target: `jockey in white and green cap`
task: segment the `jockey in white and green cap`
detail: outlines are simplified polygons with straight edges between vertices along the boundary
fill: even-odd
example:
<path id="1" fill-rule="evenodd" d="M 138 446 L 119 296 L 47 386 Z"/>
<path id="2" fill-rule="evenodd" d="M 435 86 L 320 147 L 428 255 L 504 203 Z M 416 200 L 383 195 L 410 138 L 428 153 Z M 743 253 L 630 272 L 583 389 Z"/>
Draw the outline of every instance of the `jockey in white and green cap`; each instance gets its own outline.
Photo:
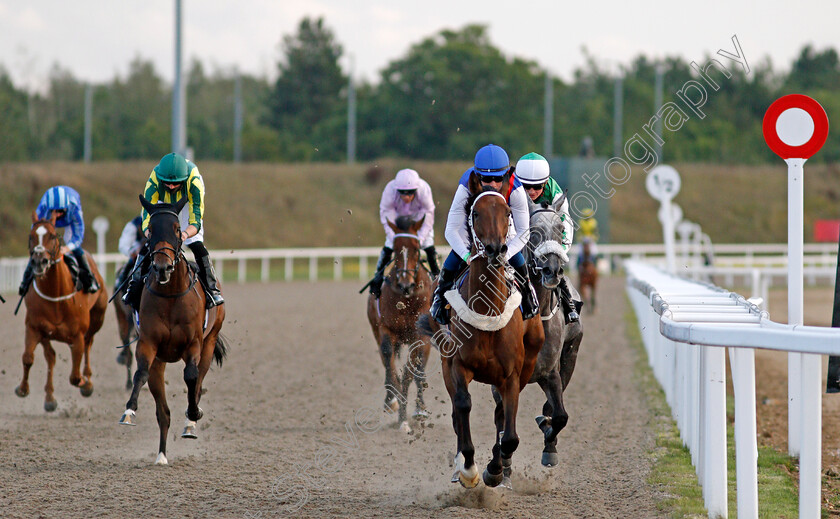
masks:
<path id="1" fill-rule="evenodd" d="M 574 229 L 569 212 L 569 203 L 558 184 L 550 175 L 549 163 L 542 155 L 532 152 L 521 157 L 516 165 L 515 174 L 531 201 L 536 205 L 553 209 L 561 218 L 563 229 L 557 241 L 562 249 L 561 261 L 565 267 L 569 261 L 569 255 L 574 233 Z M 567 322 L 571 322 L 579 320 L 576 303 L 572 300 L 566 276 L 562 276 L 558 287 Z"/>

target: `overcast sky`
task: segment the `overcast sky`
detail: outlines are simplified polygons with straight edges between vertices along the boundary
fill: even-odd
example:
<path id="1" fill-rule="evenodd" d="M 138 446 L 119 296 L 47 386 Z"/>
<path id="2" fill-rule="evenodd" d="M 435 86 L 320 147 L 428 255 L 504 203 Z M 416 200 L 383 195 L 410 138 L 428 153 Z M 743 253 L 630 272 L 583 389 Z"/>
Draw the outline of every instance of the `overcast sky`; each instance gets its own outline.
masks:
<path id="1" fill-rule="evenodd" d="M 731 37 L 736 34 L 750 67 L 768 55 L 776 71 L 787 69 L 804 44 L 840 49 L 840 3 L 836 0 L 748 0 L 633 0 L 548 1 L 526 0 L 443 1 L 311 0 L 183 0 L 185 62 L 198 57 L 208 69 L 237 67 L 244 72 L 274 78 L 282 35 L 292 34 L 303 16 L 323 16 L 347 54 L 353 55 L 357 76 L 376 81 L 379 71 L 391 61 L 404 56 L 410 46 L 444 28 L 457 29 L 469 23 L 487 24 L 492 43 L 506 55 L 531 59 L 561 78 L 570 79 L 574 69 L 584 64 L 583 46 L 607 68 L 625 64 L 640 53 L 653 57 L 676 55 L 697 62 L 721 49 L 733 51 Z M 173 77 L 174 0 L 0 0 L 0 64 L 11 74 L 16 86 L 40 87 L 54 62 L 69 70 L 80 80 L 102 82 L 127 73 L 129 61 L 138 56 L 153 61 L 158 72 L 169 82 Z M 350 68 L 347 57 L 341 65 Z"/>

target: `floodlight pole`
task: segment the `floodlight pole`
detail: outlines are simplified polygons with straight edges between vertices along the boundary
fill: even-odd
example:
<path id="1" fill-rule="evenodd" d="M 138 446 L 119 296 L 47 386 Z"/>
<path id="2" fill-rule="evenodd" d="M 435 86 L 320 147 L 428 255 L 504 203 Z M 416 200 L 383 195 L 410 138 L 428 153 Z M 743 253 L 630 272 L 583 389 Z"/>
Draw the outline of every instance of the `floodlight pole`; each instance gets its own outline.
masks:
<path id="1" fill-rule="evenodd" d="M 182 77 L 182 0 L 175 0 L 175 64 L 172 107 L 172 151 L 185 156 L 186 150 L 186 93 L 185 84 Z"/>

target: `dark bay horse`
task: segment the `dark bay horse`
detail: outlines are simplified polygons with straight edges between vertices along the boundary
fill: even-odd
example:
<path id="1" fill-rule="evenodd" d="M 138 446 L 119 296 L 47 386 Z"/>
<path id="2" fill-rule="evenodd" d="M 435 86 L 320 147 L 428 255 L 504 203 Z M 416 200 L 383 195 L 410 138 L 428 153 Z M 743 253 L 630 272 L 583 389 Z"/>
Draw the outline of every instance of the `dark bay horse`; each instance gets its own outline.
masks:
<path id="1" fill-rule="evenodd" d="M 592 242 L 590 238 L 585 238 L 582 243 L 582 252 L 578 262 L 579 283 L 582 299 L 589 307 L 591 313 L 594 313 L 596 308 L 596 291 L 598 279 L 597 259 L 592 252 Z"/>
<path id="2" fill-rule="evenodd" d="M 137 370 L 133 379 L 133 388 L 120 424 L 133 426 L 139 392 L 147 380 L 156 404 L 156 414 L 160 431 L 159 452 L 155 464 L 167 464 L 166 443 L 170 422 L 170 411 L 167 403 L 164 373 L 166 364 L 183 360 L 185 364 L 184 377 L 188 394 L 187 420 L 182 437 L 196 439 L 196 423 L 203 415 L 198 405 L 201 395 L 202 382 L 213 360 L 220 366 L 227 353 L 227 344 L 220 331 L 225 315 L 224 304 L 213 308 L 208 316 L 207 330 L 202 329 L 205 318 L 205 295 L 194 269 L 189 266 L 181 250 L 182 242 L 178 214 L 187 201 L 186 196 L 175 204 L 160 203 L 154 206 L 140 195 L 140 202 L 150 215 L 149 228 L 149 248 L 152 258 L 150 271 L 142 294 L 139 311 L 139 337 L 136 348 Z"/>
<path id="3" fill-rule="evenodd" d="M 131 308 L 121 300 L 125 292 L 124 287 L 116 292 L 112 302 L 118 326 L 118 331 L 122 344 L 122 348 L 117 357 L 118 364 L 125 365 L 127 374 L 126 383 L 126 389 L 130 390 L 133 386 L 131 372 L 133 362 L 133 358 L 131 345 L 138 337 L 138 333 L 133 316 L 133 312 Z M 124 265 L 117 273 L 117 279 L 121 279 L 122 270 L 126 268 Z"/>
<path id="4" fill-rule="evenodd" d="M 555 466 L 560 462 L 556 449 L 557 435 L 566 425 L 569 417 L 563 402 L 563 395 L 572 376 L 583 334 L 581 321 L 566 323 L 557 290 L 564 273 L 562 256 L 566 255 L 560 244 L 563 227 L 562 201 L 553 205 L 544 207 L 530 204 L 530 241 L 525 250 L 532 282 L 536 290 L 540 306 L 540 316 L 545 332 L 545 339 L 529 383 L 537 383 L 547 396 L 541 415 L 535 418 L 544 435 L 544 448 L 540 462 L 547 467 Z M 493 395 L 499 401 L 498 392 Z M 565 282 L 571 287 L 568 277 Z"/>
<path id="5" fill-rule="evenodd" d="M 423 398 L 423 391 L 426 386 L 425 368 L 431 348 L 430 339 L 418 333 L 415 324 L 420 314 L 428 311 L 431 303 L 432 281 L 428 272 L 421 264 L 419 239 L 416 234 L 424 220 L 415 222 L 401 216 L 395 224 L 388 222 L 395 233 L 393 248 L 395 255 L 394 263 L 384 281 L 385 288 L 378 300 L 373 294 L 368 296 L 367 313 L 385 370 L 385 410 L 397 411 L 401 431 L 408 433 L 412 432 L 407 420 L 407 398 L 410 385 L 413 379 L 417 388 L 416 408 L 413 417 L 417 419 L 426 419 L 428 415 Z M 400 376 L 395 361 L 404 346 L 407 348 L 405 365 Z"/>
<path id="6" fill-rule="evenodd" d="M 443 378 L 452 403 L 453 425 L 457 438 L 456 472 L 453 478 L 469 489 L 478 485 L 479 476 L 474 459 L 475 450 L 471 437 L 469 417 L 472 400 L 467 386 L 474 380 L 497 387 L 502 400 L 495 411 L 496 440 L 492 449 L 493 457 L 482 475 L 486 485 L 497 486 L 503 481 L 503 469 L 511 466 L 511 458 L 519 443 L 516 431 L 516 418 L 519 394 L 530 379 L 544 336 L 542 322 L 536 317 L 523 322 L 519 305 L 521 294 L 511 288 L 506 275 L 506 240 L 511 210 L 503 196 L 492 190 L 482 191 L 475 175 L 470 180 L 469 216 L 473 246 L 473 253 L 466 281 L 461 287 L 445 294 L 453 309 L 448 343 L 440 344 Z M 423 320 L 432 331 L 434 326 L 426 313 L 418 326 L 423 326 Z"/>
<path id="7" fill-rule="evenodd" d="M 29 394 L 29 372 L 34 360 L 34 351 L 38 343 L 42 344 L 47 365 L 47 376 L 44 407 L 46 411 L 54 411 L 58 405 L 54 397 L 53 376 L 56 354 L 51 344 L 52 340 L 68 343 L 71 347 L 72 367 L 69 379 L 71 384 L 79 387 L 82 395 L 87 397 L 93 393 L 92 373 L 90 365 L 90 352 L 94 335 L 102 326 L 107 305 L 107 295 L 104 282 L 92 257 L 87 255 L 89 265 L 101 289 L 90 294 L 77 290 L 70 270 L 60 251 L 62 242 L 56 232 L 55 224 L 56 218 L 55 213 L 47 220 L 38 220 L 34 211 L 32 217 L 33 224 L 29 236 L 29 250 L 35 278 L 24 298 L 26 304 L 25 331 L 25 350 L 22 357 L 23 365 L 23 379 L 14 392 L 22 398 Z M 79 371 L 84 356 L 84 370 Z"/>

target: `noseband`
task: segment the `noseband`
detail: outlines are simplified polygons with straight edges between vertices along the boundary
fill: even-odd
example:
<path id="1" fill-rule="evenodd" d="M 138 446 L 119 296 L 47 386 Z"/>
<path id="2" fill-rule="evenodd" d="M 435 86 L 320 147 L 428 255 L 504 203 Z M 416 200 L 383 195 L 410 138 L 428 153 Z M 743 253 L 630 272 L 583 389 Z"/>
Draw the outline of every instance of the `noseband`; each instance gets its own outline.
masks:
<path id="1" fill-rule="evenodd" d="M 49 232 L 44 225 L 35 230 L 35 233 L 41 237 L 38 244 L 34 246 L 30 252 L 30 258 L 35 254 L 42 254 L 46 253 L 48 258 L 47 269 L 60 262 L 61 260 L 60 250 L 61 246 L 60 240 L 56 235 L 55 246 L 52 251 L 48 251 L 43 245 L 43 236 Z M 30 240 L 33 238 L 30 234 Z"/>
<path id="2" fill-rule="evenodd" d="M 164 246 L 156 249 L 151 252 L 152 257 L 157 254 L 163 253 L 170 250 L 174 256 L 173 266 L 177 266 L 183 254 L 181 252 L 182 241 L 180 237 L 180 230 L 177 235 L 178 242 L 176 247 L 168 246 Z M 178 220 L 179 215 L 173 211 L 167 210 L 160 210 L 150 215 L 150 220 L 156 216 L 166 214 L 173 216 Z"/>
<path id="3" fill-rule="evenodd" d="M 402 273 L 412 273 L 416 277 L 419 270 L 420 264 L 419 257 L 418 261 L 413 270 L 405 269 L 394 269 L 395 274 L 398 276 Z M 398 233 L 393 236 L 396 238 L 401 237 L 410 238 L 417 241 L 418 245 L 418 255 L 419 253 L 419 239 L 416 235 L 408 233 Z M 407 256 L 404 261 L 407 263 Z"/>
<path id="4" fill-rule="evenodd" d="M 474 229 L 473 219 L 476 203 L 483 197 L 487 195 L 494 195 L 502 198 L 507 205 L 507 201 L 503 195 L 495 191 L 485 191 L 478 195 L 472 203 L 469 216 L 469 226 L 473 244 L 476 252 L 470 256 L 470 261 L 478 258 L 482 256 L 486 257 L 485 246 L 477 236 Z"/>

